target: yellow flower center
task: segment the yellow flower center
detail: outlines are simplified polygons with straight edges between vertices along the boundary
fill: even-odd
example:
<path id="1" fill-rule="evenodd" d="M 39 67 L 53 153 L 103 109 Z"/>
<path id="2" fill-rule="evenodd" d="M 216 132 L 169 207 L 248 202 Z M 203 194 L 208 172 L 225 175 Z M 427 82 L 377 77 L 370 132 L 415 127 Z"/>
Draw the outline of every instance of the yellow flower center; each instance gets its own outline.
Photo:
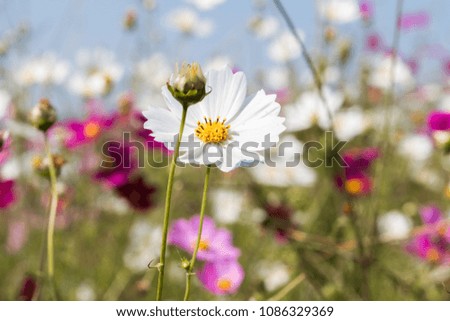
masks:
<path id="1" fill-rule="evenodd" d="M 209 249 L 209 242 L 206 240 L 202 240 L 204 239 L 200 240 L 199 245 L 199 251 L 205 251 Z M 194 250 L 196 245 L 196 241 L 195 241 L 191 244 L 191 248 Z"/>
<path id="2" fill-rule="evenodd" d="M 358 179 L 354 178 L 355 179 L 350 179 L 345 182 L 345 188 L 348 193 L 352 195 L 356 195 L 362 192 L 363 186 L 362 182 Z"/>
<path id="3" fill-rule="evenodd" d="M 231 288 L 232 284 L 231 280 L 227 279 L 219 279 L 219 281 L 217 283 L 218 288 L 223 291 L 227 291 Z"/>
<path id="4" fill-rule="evenodd" d="M 426 253 L 426 257 L 429 261 L 433 262 L 437 262 L 439 260 L 440 256 L 440 255 L 437 249 L 435 248 L 429 248 Z"/>
<path id="5" fill-rule="evenodd" d="M 96 122 L 89 122 L 89 123 L 85 125 L 83 132 L 85 137 L 90 138 L 92 138 L 98 135 L 100 131 L 100 127 L 98 123 Z"/>
<path id="6" fill-rule="evenodd" d="M 220 121 L 220 117 L 217 117 L 215 121 L 211 121 L 213 119 L 204 117 L 204 121 L 202 124 L 199 120 L 197 127 L 195 131 L 196 136 L 201 140 L 206 143 L 221 143 L 228 139 L 228 131 L 231 125 L 225 125 L 226 118 Z"/>

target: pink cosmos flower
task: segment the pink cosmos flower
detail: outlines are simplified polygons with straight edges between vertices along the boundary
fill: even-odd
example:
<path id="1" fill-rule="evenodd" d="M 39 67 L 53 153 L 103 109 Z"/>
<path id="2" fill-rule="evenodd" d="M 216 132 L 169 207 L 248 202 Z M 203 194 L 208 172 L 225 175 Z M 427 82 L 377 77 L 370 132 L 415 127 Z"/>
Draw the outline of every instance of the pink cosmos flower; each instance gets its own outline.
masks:
<path id="1" fill-rule="evenodd" d="M 108 157 L 102 162 L 102 166 L 93 176 L 94 179 L 103 183 L 108 187 L 114 188 L 127 183 L 131 174 L 132 174 L 137 167 L 136 161 L 132 155 L 130 146 L 126 146 L 120 142 L 112 141 L 104 145 L 103 153 Z"/>
<path id="2" fill-rule="evenodd" d="M 374 160 L 378 158 L 379 154 L 378 149 L 369 147 L 359 150 L 354 150 L 347 152 L 342 156 L 347 165 L 344 169 L 342 173 L 335 178 L 336 185 L 339 189 L 344 191 L 351 196 L 361 196 L 370 194 L 373 188 L 372 179 L 369 174 L 370 167 Z"/>
<path id="3" fill-rule="evenodd" d="M 360 1 L 359 7 L 361 15 L 362 18 L 367 21 L 368 20 L 369 20 L 373 17 L 374 11 L 374 7 L 372 1 L 368 0 L 362 0 L 364 1 Z"/>
<path id="4" fill-rule="evenodd" d="M 9 148 L 11 144 L 11 139 L 8 133 L 3 131 L 0 131 L 0 165 L 6 161 L 9 158 L 10 152 Z"/>
<path id="5" fill-rule="evenodd" d="M 383 49 L 383 44 L 382 40 L 378 34 L 376 33 L 372 33 L 368 35 L 366 39 L 366 44 L 365 46 L 367 50 L 374 52 L 379 51 Z"/>
<path id="6" fill-rule="evenodd" d="M 20 251 L 25 244 L 28 239 L 28 228 L 26 223 L 22 220 L 18 221 L 13 221 L 9 223 L 8 228 L 8 234 L 6 242 L 6 249 L 9 254 L 14 254 Z"/>
<path id="7" fill-rule="evenodd" d="M 26 276 L 22 282 L 22 283 L 18 296 L 18 300 L 26 301 L 30 301 L 32 300 L 34 295 L 37 288 L 37 284 L 36 279 L 32 276 Z"/>
<path id="8" fill-rule="evenodd" d="M 236 260 L 240 255 L 240 250 L 233 246 L 231 233 L 227 230 L 223 228 L 217 228 L 214 222 L 211 218 L 206 216 L 204 220 L 201 239 L 197 258 L 202 261 L 215 262 L 227 260 Z M 196 244 L 200 218 L 198 214 L 189 219 L 190 220 L 182 219 L 176 220 L 169 231 L 168 239 L 168 243 L 176 246 L 192 254 Z"/>
<path id="9" fill-rule="evenodd" d="M 444 111 L 432 111 L 428 116 L 427 120 L 428 126 L 431 131 L 450 131 L 450 112 Z"/>
<path id="10" fill-rule="evenodd" d="M 5 209 L 9 207 L 14 203 L 16 199 L 15 186 L 15 182 L 12 180 L 6 180 L 4 181 L 0 179 L 0 209 Z"/>
<path id="11" fill-rule="evenodd" d="M 202 270 L 197 273 L 198 278 L 207 290 L 216 295 L 223 295 L 236 293 L 244 278 L 244 271 L 240 264 L 236 261 L 232 260 L 233 261 L 215 262 L 209 262 L 205 264 Z"/>
<path id="12" fill-rule="evenodd" d="M 115 117 L 111 117 L 110 115 L 106 115 L 97 113 L 91 113 L 86 119 L 82 120 L 69 120 L 63 123 L 54 130 L 59 130 L 62 128 L 64 132 L 62 134 L 65 136 L 64 141 L 64 145 L 69 149 L 74 149 L 78 147 L 92 142 L 99 138 L 102 133 L 106 130 L 112 127 L 114 123 Z"/>
<path id="13" fill-rule="evenodd" d="M 424 225 L 417 230 L 411 241 L 407 244 L 406 249 L 408 252 L 422 259 L 435 264 L 450 265 L 450 225 L 447 219 L 446 221 L 441 212 L 437 207 L 432 206 L 428 206 L 421 209 L 420 214 Z"/>
<path id="14" fill-rule="evenodd" d="M 427 12 L 423 11 L 418 11 L 420 12 L 416 12 L 405 14 L 401 17 L 400 18 L 398 22 L 398 27 L 403 30 L 407 30 L 426 27 L 429 24 L 430 18 Z"/>

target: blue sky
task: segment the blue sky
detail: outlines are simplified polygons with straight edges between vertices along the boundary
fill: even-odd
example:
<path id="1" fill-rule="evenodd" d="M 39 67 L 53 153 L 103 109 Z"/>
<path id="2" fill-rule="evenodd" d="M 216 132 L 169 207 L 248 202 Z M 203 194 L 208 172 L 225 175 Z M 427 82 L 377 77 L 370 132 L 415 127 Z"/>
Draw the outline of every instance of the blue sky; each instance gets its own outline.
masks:
<path id="1" fill-rule="evenodd" d="M 31 40 L 23 54 L 37 54 L 47 51 L 55 51 L 64 57 L 73 58 L 78 48 L 105 47 L 115 51 L 121 61 L 133 61 L 138 57 L 142 57 L 154 50 L 156 45 L 150 40 L 149 33 L 159 34 L 161 41 L 156 48 L 170 54 L 170 60 L 197 60 L 201 62 L 211 54 L 227 54 L 243 68 L 251 68 L 255 66 L 264 66 L 270 63 L 266 53 L 267 42 L 257 40 L 250 36 L 246 28 L 249 19 L 254 11 L 253 0 L 230 0 L 210 11 L 200 12 L 200 16 L 213 19 L 216 26 L 214 34 L 207 38 L 198 38 L 185 41 L 175 32 L 166 27 L 165 15 L 174 8 L 190 6 L 187 2 L 180 0 L 157 0 L 158 6 L 154 12 L 145 12 L 140 0 L 26 0 L 16 1 L 0 0 L 0 34 L 24 21 L 32 27 Z M 407 54 L 411 53 L 425 43 L 442 45 L 450 51 L 450 45 L 448 40 L 450 1 L 442 0 L 404 0 L 404 12 L 427 10 L 432 17 L 431 24 L 426 30 L 409 31 L 402 34 L 400 50 Z M 305 32 L 307 47 L 313 47 L 316 43 L 317 35 L 315 7 L 314 0 L 283 0 L 285 5 L 296 25 Z M 375 29 L 384 37 L 387 43 L 391 43 L 396 0 L 374 0 L 376 7 Z M 122 21 L 125 11 L 131 8 L 137 9 L 139 19 L 139 28 L 133 33 L 125 33 L 122 27 Z M 341 33 L 362 40 L 362 24 L 357 22 L 340 27 Z M 281 18 L 272 2 L 267 0 L 266 13 Z M 279 21 L 284 29 L 284 21 Z"/>

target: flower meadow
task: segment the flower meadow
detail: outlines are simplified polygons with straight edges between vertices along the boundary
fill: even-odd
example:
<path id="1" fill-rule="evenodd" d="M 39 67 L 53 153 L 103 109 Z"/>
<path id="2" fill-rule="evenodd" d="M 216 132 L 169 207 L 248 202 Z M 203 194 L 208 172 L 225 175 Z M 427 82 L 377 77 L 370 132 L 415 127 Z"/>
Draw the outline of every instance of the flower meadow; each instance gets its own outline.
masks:
<path id="1" fill-rule="evenodd" d="M 427 6 L 419 1 L 343 0 L 258 0 L 237 2 L 232 0 L 126 1 L 117 5 L 105 0 L 84 4 L 68 0 L 47 11 L 39 1 L 1 3 L 0 37 L 0 300 L 450 300 L 450 44 L 438 30 L 448 28 L 439 13 L 450 5 L 442 0 Z"/>

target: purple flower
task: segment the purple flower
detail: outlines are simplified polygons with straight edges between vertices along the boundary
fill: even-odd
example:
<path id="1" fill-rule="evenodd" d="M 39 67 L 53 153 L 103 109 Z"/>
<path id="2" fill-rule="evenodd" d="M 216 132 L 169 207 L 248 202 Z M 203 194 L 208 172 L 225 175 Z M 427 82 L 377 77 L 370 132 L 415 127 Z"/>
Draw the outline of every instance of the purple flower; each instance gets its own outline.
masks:
<path id="1" fill-rule="evenodd" d="M 431 131 L 450 131 L 450 112 L 444 111 L 432 111 L 428 116 L 427 122 L 428 126 Z"/>
<path id="2" fill-rule="evenodd" d="M 406 250 L 410 253 L 422 259 L 435 264 L 450 265 L 450 226 L 449 222 L 445 220 L 440 210 L 433 206 L 428 206 L 421 209 L 420 213 L 424 225 L 418 229 L 413 237 L 406 247 Z"/>
<path id="3" fill-rule="evenodd" d="M 18 299 L 24 301 L 30 301 L 32 300 L 34 295 L 37 288 L 37 283 L 35 278 L 31 276 L 27 276 L 22 282 L 21 288 L 18 295 Z"/>
<path id="4" fill-rule="evenodd" d="M 16 195 L 14 190 L 15 188 L 15 182 L 12 180 L 6 180 L 4 181 L 0 179 L 0 209 L 4 209 L 9 207 L 10 206 L 14 203 L 16 199 Z"/>
<path id="5" fill-rule="evenodd" d="M 117 187 L 127 183 L 130 175 L 137 167 L 136 160 L 132 157 L 130 146 L 117 142 L 113 141 L 106 144 L 105 143 L 103 152 L 109 159 L 101 163 L 104 165 L 94 174 L 94 179 L 100 181 L 109 187 Z"/>
<path id="6" fill-rule="evenodd" d="M 275 232 L 276 239 L 281 242 L 287 241 L 290 233 L 291 229 L 296 227 L 295 223 L 292 220 L 293 210 L 289 206 L 282 204 L 271 204 L 269 203 L 264 206 L 267 215 L 265 219 L 262 224 L 265 228 L 273 229 Z"/>
<path id="7" fill-rule="evenodd" d="M 360 2 L 359 7 L 361 15 L 364 20 L 368 20 L 372 18 L 374 13 L 374 9 L 372 1 L 368 0 L 364 0 Z"/>
<path id="8" fill-rule="evenodd" d="M 120 196 L 126 199 L 131 206 L 137 210 L 141 210 L 142 211 L 147 210 L 153 206 L 154 206 L 153 194 L 156 192 L 156 187 L 149 185 L 144 181 L 143 177 L 139 176 L 121 185 L 116 187 L 115 190 Z"/>
<path id="9" fill-rule="evenodd" d="M 211 218 L 206 216 L 204 220 L 201 239 L 197 258 L 202 261 L 215 262 L 227 260 L 236 260 L 240 255 L 240 250 L 233 246 L 231 233 L 227 230 L 223 228 L 217 228 L 214 222 Z M 168 243 L 176 246 L 192 254 L 196 244 L 200 218 L 200 215 L 194 215 L 190 220 L 182 219 L 176 220 L 169 231 L 168 239 Z"/>
<path id="10" fill-rule="evenodd" d="M 207 290 L 214 294 L 219 295 L 233 294 L 238 290 L 244 278 L 244 271 L 240 264 L 236 261 L 224 261 L 222 262 L 209 262 L 205 264 L 202 270 L 197 273 L 198 278 Z"/>

